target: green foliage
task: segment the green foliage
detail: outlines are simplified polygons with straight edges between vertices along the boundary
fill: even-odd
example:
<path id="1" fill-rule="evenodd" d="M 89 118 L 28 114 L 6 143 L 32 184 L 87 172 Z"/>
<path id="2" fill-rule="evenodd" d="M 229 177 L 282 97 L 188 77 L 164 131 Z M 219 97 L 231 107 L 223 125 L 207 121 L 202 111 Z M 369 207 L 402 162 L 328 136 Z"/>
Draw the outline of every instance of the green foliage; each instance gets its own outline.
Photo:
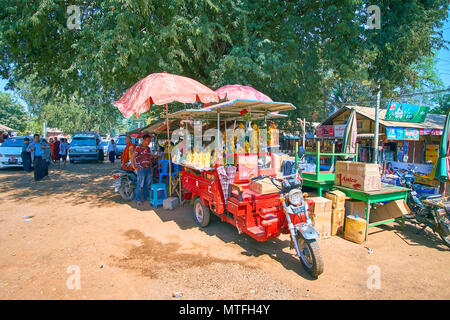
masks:
<path id="1" fill-rule="evenodd" d="M 448 92 L 447 94 L 439 96 L 438 97 L 436 100 L 437 100 L 436 107 L 431 110 L 431 113 L 442 114 L 447 114 L 450 109 L 450 95 Z"/>
<path id="2" fill-rule="evenodd" d="M 11 128 L 15 130 L 20 134 L 24 134 L 26 131 L 28 118 L 24 107 L 20 104 L 13 100 L 13 99 L 9 93 L 0 92 L 0 123 Z"/>
<path id="3" fill-rule="evenodd" d="M 365 10 L 372 1 L 354 0 L 311 0 L 297 1 L 263 0 L 259 1 L 199 0 L 162 1 L 158 0 L 103 0 L 81 1 L 43 0 L 37 1 L 3 0 L 0 10 L 0 76 L 9 79 L 9 85 L 14 88 L 24 81 L 32 81 L 42 94 L 53 99 L 75 96 L 84 99 L 85 117 L 97 117 L 90 108 L 106 108 L 102 114 L 116 114 L 111 102 L 119 98 L 136 81 L 151 73 L 164 71 L 191 77 L 214 89 L 226 84 L 237 83 L 254 87 L 278 101 L 292 102 L 298 109 L 288 115 L 292 121 L 299 117 L 320 120 L 338 103 L 372 95 L 380 84 L 384 96 L 390 96 L 395 91 L 415 88 L 427 74 L 421 74 L 417 66 L 445 44 L 438 30 L 446 18 L 449 5 L 449 0 L 381 0 L 376 3 L 381 8 L 381 30 L 369 30 L 365 26 L 368 15 Z M 81 30 L 67 29 L 67 5 L 80 4 L 83 13 Z M 163 108 L 157 107 L 149 112 L 151 117 L 158 117 Z M 31 108 L 38 113 L 42 103 Z M 181 107 L 175 104 L 171 110 Z"/>

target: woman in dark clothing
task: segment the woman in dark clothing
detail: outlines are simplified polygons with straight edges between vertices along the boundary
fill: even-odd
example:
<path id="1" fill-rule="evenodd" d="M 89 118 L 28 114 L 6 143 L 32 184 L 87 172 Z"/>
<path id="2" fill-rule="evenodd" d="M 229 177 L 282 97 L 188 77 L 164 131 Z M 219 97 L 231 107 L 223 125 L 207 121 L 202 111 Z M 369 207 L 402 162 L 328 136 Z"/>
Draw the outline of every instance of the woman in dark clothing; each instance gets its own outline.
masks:
<path id="1" fill-rule="evenodd" d="M 24 141 L 24 145 L 22 146 L 22 150 L 21 154 L 23 167 L 25 172 L 31 172 L 31 155 L 30 153 L 26 151 L 28 147 L 29 143 L 29 138 L 25 138 Z"/>

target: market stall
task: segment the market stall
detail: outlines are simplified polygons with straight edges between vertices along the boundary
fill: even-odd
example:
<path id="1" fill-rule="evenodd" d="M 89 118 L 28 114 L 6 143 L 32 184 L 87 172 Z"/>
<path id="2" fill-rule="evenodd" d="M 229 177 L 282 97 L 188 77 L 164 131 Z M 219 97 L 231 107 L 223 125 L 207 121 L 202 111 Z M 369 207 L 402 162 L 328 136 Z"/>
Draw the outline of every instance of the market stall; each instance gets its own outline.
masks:
<path id="1" fill-rule="evenodd" d="M 314 188 L 318 189 L 318 194 L 321 198 L 323 190 L 328 190 L 334 186 L 335 180 L 334 166 L 336 157 L 352 157 L 354 161 L 358 161 L 358 157 L 357 153 L 335 153 L 335 144 L 331 144 L 331 152 L 325 152 L 321 151 L 321 142 L 317 140 L 315 151 L 308 151 L 304 153 L 307 155 L 315 156 L 315 165 L 312 171 L 302 171 L 301 175 L 303 180 L 303 185 Z M 325 158 L 329 158 L 331 164 L 328 170 L 322 170 L 321 160 Z"/>
<path id="2" fill-rule="evenodd" d="M 192 199 L 194 208 L 194 220 L 201 227 L 206 227 L 209 223 L 212 214 L 236 227 L 239 233 L 244 233 L 258 241 L 266 241 L 277 237 L 282 233 L 290 234 L 298 257 L 308 272 L 315 277 L 323 273 L 323 263 L 316 239 L 318 235 L 312 226 L 308 213 L 308 206 L 301 190 L 301 184 L 296 173 L 289 181 L 287 177 L 277 178 L 282 172 L 277 172 L 281 165 L 279 154 L 278 133 L 270 119 L 287 117 L 279 112 L 293 110 L 294 106 L 288 103 L 236 99 L 232 101 L 221 103 L 201 109 L 182 110 L 168 115 L 169 119 L 192 119 L 215 123 L 217 128 L 201 132 L 201 126 L 194 125 L 193 142 L 190 138 L 192 132 L 182 127 L 178 133 L 174 132 L 180 139 L 172 149 L 172 160 L 182 166 L 182 187 L 183 199 Z"/>
<path id="3" fill-rule="evenodd" d="M 232 172 L 233 179 L 227 183 L 240 183 L 248 186 L 249 178 L 265 173 L 275 176 L 281 165 L 275 165 L 276 161 L 281 160 L 277 155 L 276 130 L 270 127 L 267 121 L 274 118 L 282 118 L 286 116 L 277 112 L 282 111 L 294 110 L 294 106 L 288 103 L 271 102 L 237 99 L 230 102 L 226 102 L 200 109 L 194 109 L 182 110 L 168 115 L 169 119 L 192 119 L 195 123 L 193 132 L 183 127 L 174 135 L 180 137 L 172 150 L 172 158 L 175 163 L 182 166 L 182 186 L 184 199 L 190 199 L 197 195 L 213 206 L 216 214 L 223 215 L 226 211 L 225 204 L 228 190 L 222 188 L 225 176 L 221 178 L 217 168 L 227 168 L 227 172 Z M 216 128 L 202 132 L 203 125 L 198 120 L 209 123 L 214 123 Z M 258 127 L 257 122 L 263 122 L 262 128 Z M 206 127 L 213 127 L 214 125 L 207 125 Z M 221 219 L 226 219 L 224 215 Z"/>
<path id="4" fill-rule="evenodd" d="M 365 240 L 367 240 L 368 232 L 368 228 L 388 223 L 393 221 L 400 220 L 403 228 L 405 219 L 403 215 L 393 217 L 391 216 L 385 216 L 371 223 L 370 213 L 375 203 L 386 202 L 390 201 L 403 200 L 406 202 L 408 189 L 402 187 L 385 184 L 381 184 L 380 190 L 368 191 L 363 191 L 338 185 L 334 187 L 343 192 L 347 196 L 352 199 L 363 201 L 366 205 L 365 212 L 365 217 L 362 218 L 366 220 Z"/>

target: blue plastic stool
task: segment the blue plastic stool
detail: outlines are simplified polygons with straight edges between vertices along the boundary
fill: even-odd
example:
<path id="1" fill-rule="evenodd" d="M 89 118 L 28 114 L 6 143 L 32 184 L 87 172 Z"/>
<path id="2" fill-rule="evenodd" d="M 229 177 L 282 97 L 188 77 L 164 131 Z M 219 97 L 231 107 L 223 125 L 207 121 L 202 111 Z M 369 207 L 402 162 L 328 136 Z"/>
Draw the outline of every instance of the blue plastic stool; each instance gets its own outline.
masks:
<path id="1" fill-rule="evenodd" d="M 151 205 L 157 209 L 158 205 L 162 205 L 164 200 L 168 197 L 167 194 L 167 189 L 165 184 L 163 183 L 158 183 L 154 184 L 151 184 L 150 197 L 150 205 Z"/>
<path id="2" fill-rule="evenodd" d="M 164 176 L 169 176 L 169 161 L 165 159 L 160 159 L 162 160 L 158 160 L 158 167 L 159 183 L 161 183 Z"/>

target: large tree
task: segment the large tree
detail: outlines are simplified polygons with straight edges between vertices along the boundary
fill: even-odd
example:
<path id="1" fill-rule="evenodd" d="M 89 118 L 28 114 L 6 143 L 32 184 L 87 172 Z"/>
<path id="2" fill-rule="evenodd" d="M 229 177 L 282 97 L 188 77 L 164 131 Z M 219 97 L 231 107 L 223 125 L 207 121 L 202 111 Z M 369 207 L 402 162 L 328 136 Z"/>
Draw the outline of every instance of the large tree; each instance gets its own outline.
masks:
<path id="1" fill-rule="evenodd" d="M 0 124 L 4 125 L 16 130 L 20 133 L 25 133 L 27 126 L 28 118 L 24 106 L 17 102 L 12 98 L 10 93 L 0 92 Z"/>
<path id="2" fill-rule="evenodd" d="M 290 114 L 291 119 L 315 114 L 322 119 L 328 108 L 329 98 L 341 86 L 360 81 L 375 91 L 379 84 L 385 95 L 408 85 L 413 86 L 421 76 L 414 67 L 435 50 L 443 46 L 442 34 L 437 31 L 447 16 L 449 0 L 381 0 L 376 2 L 381 10 L 381 29 L 366 29 L 368 0 L 310 0 L 296 1 L 262 0 L 258 1 L 196 0 L 163 1 L 157 0 L 102 0 L 80 1 L 42 0 L 38 1 L 4 0 L 0 9 L 0 75 L 8 80 L 12 88 L 23 80 L 32 81 L 53 96 L 77 94 L 105 105 L 120 97 L 129 86 L 149 73 L 165 71 L 192 77 L 214 89 L 225 84 L 239 83 L 252 86 L 270 96 L 275 100 L 292 102 L 299 108 Z M 68 29 L 67 24 L 67 7 L 73 4 L 80 5 L 82 13 L 81 29 Z"/>

